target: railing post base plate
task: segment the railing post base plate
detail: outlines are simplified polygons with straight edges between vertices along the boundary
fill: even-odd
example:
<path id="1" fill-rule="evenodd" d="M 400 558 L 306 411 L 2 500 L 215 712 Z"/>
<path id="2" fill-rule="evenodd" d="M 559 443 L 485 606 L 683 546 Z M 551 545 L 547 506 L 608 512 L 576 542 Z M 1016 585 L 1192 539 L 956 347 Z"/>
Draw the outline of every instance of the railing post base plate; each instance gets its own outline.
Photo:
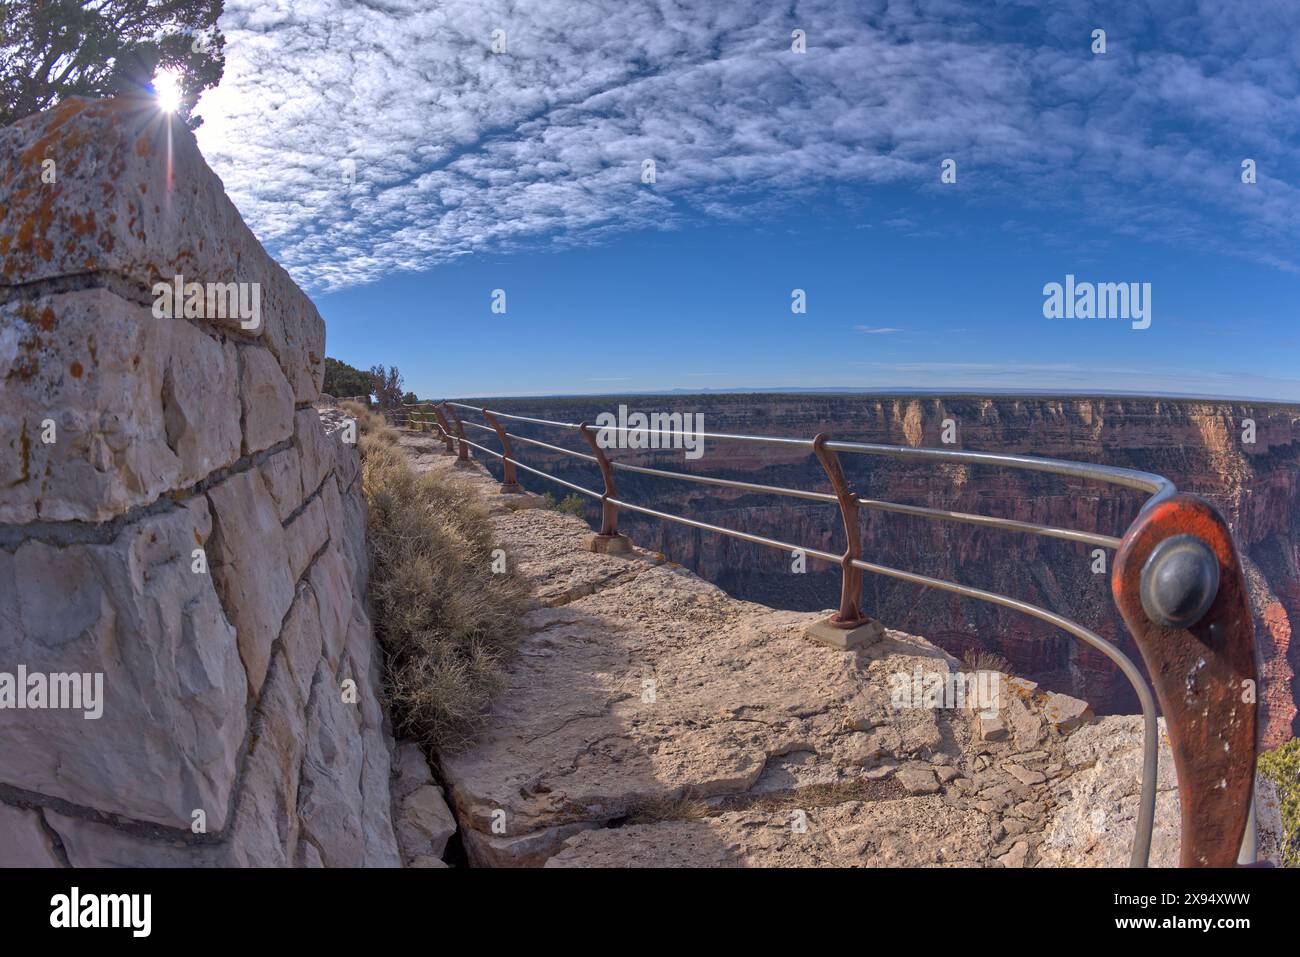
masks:
<path id="1" fill-rule="evenodd" d="M 458 468 L 470 468 L 474 467 L 474 462 L 467 458 L 459 458 L 453 463 L 453 467 Z"/>
<path id="2" fill-rule="evenodd" d="M 610 535 L 594 534 L 588 539 L 588 547 L 591 552 L 602 554 L 627 554 L 632 552 L 633 548 L 631 541 L 625 536 L 621 534 Z"/>
<path id="3" fill-rule="evenodd" d="M 878 620 L 870 619 L 854 628 L 848 629 L 841 627 L 831 617 L 810 624 L 805 630 L 805 637 L 841 650 L 854 650 L 874 644 L 882 639 L 884 630 L 883 626 Z"/>
<path id="4" fill-rule="evenodd" d="M 503 483 L 499 488 L 500 494 L 514 495 L 523 494 L 524 490 L 520 483 Z"/>

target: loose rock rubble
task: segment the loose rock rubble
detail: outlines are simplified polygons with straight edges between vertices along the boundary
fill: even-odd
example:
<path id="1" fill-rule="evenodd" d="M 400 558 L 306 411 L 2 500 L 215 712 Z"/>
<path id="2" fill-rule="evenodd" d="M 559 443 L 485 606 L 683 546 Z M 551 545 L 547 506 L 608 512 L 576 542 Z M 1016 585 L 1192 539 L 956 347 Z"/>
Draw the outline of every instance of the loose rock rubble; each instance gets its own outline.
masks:
<path id="1" fill-rule="evenodd" d="M 445 802 L 442 788 L 435 785 L 428 765 L 418 746 L 411 742 L 404 742 L 397 746 L 394 764 L 395 778 L 392 791 L 395 809 L 395 832 L 403 866 L 440 868 L 448 866 L 442 860 L 449 840 L 456 830 L 456 822 Z"/>

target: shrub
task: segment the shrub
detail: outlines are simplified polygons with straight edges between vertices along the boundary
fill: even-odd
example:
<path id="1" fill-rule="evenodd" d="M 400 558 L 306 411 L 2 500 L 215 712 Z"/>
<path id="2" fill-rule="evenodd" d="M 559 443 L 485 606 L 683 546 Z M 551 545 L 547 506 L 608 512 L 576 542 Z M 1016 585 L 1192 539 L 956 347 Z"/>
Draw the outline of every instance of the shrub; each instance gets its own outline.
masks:
<path id="1" fill-rule="evenodd" d="M 359 447 L 364 457 L 366 440 L 394 446 L 398 438 L 397 432 L 389 425 L 384 417 L 357 402 L 343 401 L 338 404 L 340 409 L 357 420 L 359 436 Z"/>
<path id="2" fill-rule="evenodd" d="M 1009 674 L 1009 664 L 1006 658 L 999 654 L 972 647 L 964 653 L 962 659 L 965 671 L 973 672 L 986 671 L 994 671 Z"/>
<path id="3" fill-rule="evenodd" d="M 1283 866 L 1300 867 L 1300 739 L 1293 738 L 1277 748 L 1260 754 L 1258 761 L 1258 770 L 1276 785 L 1281 810 L 1283 831 L 1281 854 Z"/>
<path id="4" fill-rule="evenodd" d="M 583 497 L 575 493 L 571 493 L 561 500 L 557 500 L 552 493 L 547 492 L 542 496 L 546 508 L 572 515 L 585 520 L 586 502 Z"/>
<path id="5" fill-rule="evenodd" d="M 400 735 L 415 738 L 431 749 L 451 749 L 466 744 L 481 725 L 493 695 L 503 688 L 503 661 L 517 637 L 527 589 L 512 571 L 494 575 L 492 552 L 496 547 L 491 523 L 475 492 L 467 484 L 437 473 L 417 473 L 397 443 L 397 433 L 379 417 L 351 403 L 344 406 L 358 420 L 363 486 L 369 509 L 369 533 L 373 559 L 370 589 L 376 630 L 386 653 L 386 689 L 396 730 Z"/>

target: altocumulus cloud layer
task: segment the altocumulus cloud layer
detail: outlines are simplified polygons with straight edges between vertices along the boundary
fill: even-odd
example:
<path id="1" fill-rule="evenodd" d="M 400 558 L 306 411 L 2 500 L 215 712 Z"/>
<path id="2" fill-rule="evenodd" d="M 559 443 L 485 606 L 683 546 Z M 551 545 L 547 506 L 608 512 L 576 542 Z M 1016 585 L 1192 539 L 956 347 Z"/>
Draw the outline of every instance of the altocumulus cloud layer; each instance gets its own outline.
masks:
<path id="1" fill-rule="evenodd" d="M 958 190 L 953 199 L 1018 212 L 1061 211 L 1116 230 L 1240 255 L 1292 271 L 1300 216 L 1294 155 L 1300 126 L 1300 3 L 1094 3 L 1085 14 L 982 2 L 681 2 L 494 0 L 228 0 L 222 24 L 228 40 L 226 80 L 201 102 L 200 144 L 251 225 L 302 283 L 318 289 L 341 288 L 483 250 L 598 241 L 616 229 L 677 225 L 692 217 L 756 217 L 826 186 L 852 189 Z M 938 165 L 945 156 L 958 160 L 958 185 L 940 187 Z M 1259 163 L 1258 186 L 1242 188 L 1240 162 L 1248 156 Z M 1091 30 L 1107 30 L 1107 55 L 1090 53 Z M 808 53 L 791 53 L 791 30 L 806 31 Z M 356 185 L 344 189 L 341 163 L 356 162 Z M 642 161 L 657 164 L 657 184 L 641 184 Z M 491 53 L 492 32 L 504 29 L 508 53 Z"/>

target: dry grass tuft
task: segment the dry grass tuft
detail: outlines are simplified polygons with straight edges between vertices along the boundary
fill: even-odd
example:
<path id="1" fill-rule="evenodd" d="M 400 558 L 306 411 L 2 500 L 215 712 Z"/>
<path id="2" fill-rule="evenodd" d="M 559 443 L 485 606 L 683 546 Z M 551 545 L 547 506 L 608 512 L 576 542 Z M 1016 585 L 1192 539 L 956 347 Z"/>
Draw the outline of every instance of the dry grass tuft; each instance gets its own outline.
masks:
<path id="1" fill-rule="evenodd" d="M 969 672 L 991 671 L 1000 672 L 1006 674 L 1010 673 L 1010 665 L 1006 658 L 999 654 L 972 647 L 967 650 L 962 657 L 963 666 L 962 670 Z"/>
<path id="2" fill-rule="evenodd" d="M 688 789 L 679 794 L 643 796 L 628 810 L 625 823 L 630 825 L 649 824 L 678 820 L 698 820 L 710 815 L 710 807 L 705 801 L 695 799 Z"/>
<path id="3" fill-rule="evenodd" d="M 356 402 L 344 401 L 338 403 L 338 407 L 356 420 L 358 424 L 358 431 L 363 436 L 369 436 L 389 444 L 395 444 L 399 433 L 391 426 L 387 422 L 382 415 L 372 411 L 365 406 Z"/>
<path id="4" fill-rule="evenodd" d="M 487 513 L 469 486 L 434 473 L 417 473 L 396 443 L 397 431 L 361 406 L 349 404 L 346 409 L 359 423 L 363 485 L 369 508 L 369 530 L 373 556 L 371 591 L 376 629 L 386 653 L 389 703 L 398 735 L 417 739 L 431 749 L 453 749 L 468 743 L 483 721 L 492 696 L 503 688 L 502 661 L 517 639 L 527 589 L 513 573 L 493 574 L 492 551 L 498 547 Z"/>

